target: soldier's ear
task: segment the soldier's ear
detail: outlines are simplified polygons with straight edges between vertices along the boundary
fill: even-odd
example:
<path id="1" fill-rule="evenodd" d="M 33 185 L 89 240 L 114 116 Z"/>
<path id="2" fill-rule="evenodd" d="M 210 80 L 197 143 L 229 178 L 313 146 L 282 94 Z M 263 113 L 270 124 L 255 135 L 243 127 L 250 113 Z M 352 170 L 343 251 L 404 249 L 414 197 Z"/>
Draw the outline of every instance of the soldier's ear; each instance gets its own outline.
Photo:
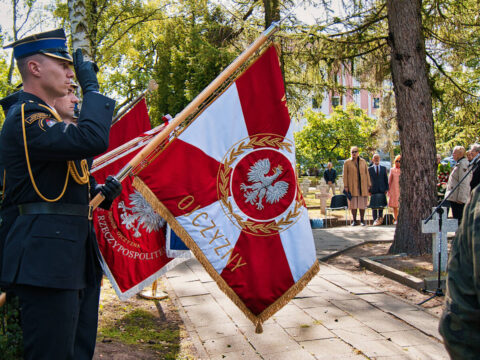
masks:
<path id="1" fill-rule="evenodd" d="M 32 76 L 36 77 L 40 77 L 40 63 L 34 59 L 30 59 L 27 63 L 27 67 L 28 71 Z"/>

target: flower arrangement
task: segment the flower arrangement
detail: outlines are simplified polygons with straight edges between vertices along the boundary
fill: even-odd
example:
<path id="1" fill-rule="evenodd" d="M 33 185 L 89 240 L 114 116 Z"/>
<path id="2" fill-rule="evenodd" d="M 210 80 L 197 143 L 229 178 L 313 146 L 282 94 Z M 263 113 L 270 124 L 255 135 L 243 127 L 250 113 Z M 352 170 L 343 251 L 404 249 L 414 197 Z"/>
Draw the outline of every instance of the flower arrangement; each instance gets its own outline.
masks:
<path id="1" fill-rule="evenodd" d="M 438 166 L 437 171 L 437 193 L 442 196 L 445 194 L 448 180 L 451 170 L 451 165 L 448 163 L 444 164 L 440 163 Z"/>

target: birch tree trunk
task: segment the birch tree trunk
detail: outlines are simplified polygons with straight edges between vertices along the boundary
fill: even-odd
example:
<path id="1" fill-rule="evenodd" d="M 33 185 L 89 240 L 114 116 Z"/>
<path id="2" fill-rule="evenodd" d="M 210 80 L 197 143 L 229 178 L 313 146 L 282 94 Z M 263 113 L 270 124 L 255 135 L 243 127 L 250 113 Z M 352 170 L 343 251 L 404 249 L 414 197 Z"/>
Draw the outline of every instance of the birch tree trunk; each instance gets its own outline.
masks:
<path id="1" fill-rule="evenodd" d="M 280 7 L 279 0 L 263 0 L 264 9 L 265 13 L 265 29 L 266 29 L 270 26 L 272 22 L 281 20 L 280 19 Z"/>
<path id="2" fill-rule="evenodd" d="M 71 30 L 72 46 L 74 52 L 78 48 L 82 49 L 85 59 L 92 60 L 92 53 L 91 42 L 89 38 L 88 23 L 86 0 L 68 0 L 67 3 L 69 11 L 69 17 L 71 26 Z"/>
<path id="3" fill-rule="evenodd" d="M 391 66 L 397 110 L 397 120 L 402 152 L 400 186 L 400 206 L 398 222 L 393 243 L 389 251 L 391 253 L 405 252 L 411 255 L 423 254 L 431 251 L 431 234 L 421 234 L 421 220 L 428 216 L 436 202 L 436 175 L 435 171 L 436 157 L 431 95 L 427 79 L 425 44 L 422 32 L 421 5 L 421 0 L 387 0 L 389 35 L 389 43 L 391 50 Z"/>

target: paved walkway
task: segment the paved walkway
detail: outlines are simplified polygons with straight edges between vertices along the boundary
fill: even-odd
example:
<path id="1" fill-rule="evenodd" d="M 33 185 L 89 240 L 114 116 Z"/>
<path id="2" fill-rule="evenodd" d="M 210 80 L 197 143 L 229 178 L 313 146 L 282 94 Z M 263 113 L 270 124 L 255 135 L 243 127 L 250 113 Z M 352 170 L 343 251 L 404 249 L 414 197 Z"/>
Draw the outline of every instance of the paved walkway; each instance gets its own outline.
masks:
<path id="1" fill-rule="evenodd" d="M 321 261 L 325 261 L 330 257 L 338 253 L 365 242 L 389 242 L 393 240 L 395 230 L 395 226 L 391 225 L 392 226 L 367 226 L 363 227 L 359 226 L 352 226 L 338 227 L 323 229 L 314 229 L 313 231 L 317 253 L 317 258 Z"/>
<path id="2" fill-rule="evenodd" d="M 172 300 L 176 303 L 197 351 L 199 359 L 273 359 L 278 360 L 329 359 L 386 359 L 390 360 L 405 359 L 449 359 L 437 330 L 438 319 L 420 308 L 389 295 L 341 270 L 321 262 L 320 272 L 299 295 L 265 323 L 263 334 L 255 334 L 254 326 L 232 302 L 219 289 L 197 260 L 193 259 L 168 272 L 166 284 Z M 365 241 L 387 241 L 393 239 L 393 227 L 351 227 L 314 230 L 318 254 L 323 257 Z"/>

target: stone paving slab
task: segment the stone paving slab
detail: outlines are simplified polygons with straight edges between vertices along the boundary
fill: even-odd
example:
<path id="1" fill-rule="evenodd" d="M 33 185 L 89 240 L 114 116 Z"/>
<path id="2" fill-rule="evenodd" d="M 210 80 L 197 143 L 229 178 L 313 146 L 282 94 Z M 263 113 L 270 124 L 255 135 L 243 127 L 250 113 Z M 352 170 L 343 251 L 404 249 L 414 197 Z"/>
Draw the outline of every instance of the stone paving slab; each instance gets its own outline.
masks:
<path id="1" fill-rule="evenodd" d="M 254 326 L 246 317 L 224 294 L 195 259 L 190 259 L 167 274 L 169 294 L 180 308 L 179 312 L 195 345 L 199 350 L 199 359 L 295 359 L 317 360 L 382 359 L 449 359 L 437 330 L 438 319 L 417 306 L 387 294 L 376 288 L 335 267 L 321 263 L 320 272 L 298 296 L 263 324 L 264 334 L 256 334 Z M 347 243 L 351 245 L 363 241 L 369 236 L 382 241 L 391 241 L 394 232 L 387 227 L 363 228 L 361 235 L 357 227 L 314 230 L 317 246 L 325 250 L 326 243 L 329 250 L 335 239 L 333 235 L 344 237 L 340 247 Z M 386 231 L 381 233 L 378 228 Z"/>
<path id="2" fill-rule="evenodd" d="M 395 230 L 395 226 L 380 226 L 374 227 L 368 226 L 364 227 L 356 226 L 347 226 L 345 227 L 340 227 L 321 229 L 313 229 L 314 239 L 316 247 L 318 259 L 324 261 L 335 254 L 342 252 L 350 248 L 366 242 L 392 242 Z"/>
<path id="3" fill-rule="evenodd" d="M 328 338 L 330 339 L 325 339 L 310 341 L 306 341 L 299 343 L 302 347 L 313 355 L 314 355 L 316 359 L 323 360 L 360 359 L 365 360 L 365 357 L 357 353 L 355 348 L 352 347 L 340 339 L 338 338 Z"/>
<path id="4" fill-rule="evenodd" d="M 322 339 L 333 338 L 337 336 L 325 327 L 319 324 L 313 324 L 306 327 L 301 327 L 289 328 L 285 329 L 288 334 L 296 341 L 298 342 L 316 340 Z"/>
<path id="5" fill-rule="evenodd" d="M 414 329 L 414 330 L 401 331 L 385 332 L 381 334 L 387 338 L 387 340 L 391 341 L 399 346 L 404 347 L 423 345 L 427 345 L 431 343 L 431 339 L 427 336 L 418 330 Z"/>

